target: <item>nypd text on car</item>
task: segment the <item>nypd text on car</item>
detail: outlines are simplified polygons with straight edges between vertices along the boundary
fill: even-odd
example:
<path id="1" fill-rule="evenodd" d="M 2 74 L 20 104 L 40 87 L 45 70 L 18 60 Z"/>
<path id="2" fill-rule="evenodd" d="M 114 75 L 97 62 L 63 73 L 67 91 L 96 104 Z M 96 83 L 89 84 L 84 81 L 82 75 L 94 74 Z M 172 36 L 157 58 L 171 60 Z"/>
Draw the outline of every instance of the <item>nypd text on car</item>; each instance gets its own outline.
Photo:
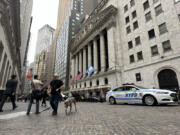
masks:
<path id="1" fill-rule="evenodd" d="M 131 104 L 137 103 L 144 104 L 150 106 L 158 104 L 167 104 L 174 103 L 176 99 L 177 101 L 177 96 L 175 92 L 169 90 L 155 89 L 148 89 L 134 85 L 130 85 L 126 84 L 121 87 L 116 88 L 107 92 L 106 97 L 106 101 L 110 103 L 110 104 L 123 103 L 127 103 Z"/>

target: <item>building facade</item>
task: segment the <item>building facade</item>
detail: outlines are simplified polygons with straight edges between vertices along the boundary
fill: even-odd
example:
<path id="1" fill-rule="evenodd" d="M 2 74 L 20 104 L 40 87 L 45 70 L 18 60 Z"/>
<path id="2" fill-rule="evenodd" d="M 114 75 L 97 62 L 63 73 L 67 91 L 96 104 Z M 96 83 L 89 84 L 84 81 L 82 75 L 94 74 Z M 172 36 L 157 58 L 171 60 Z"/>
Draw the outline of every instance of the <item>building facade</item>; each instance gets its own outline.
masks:
<path id="1" fill-rule="evenodd" d="M 1 0 L 0 3 L 0 89 L 4 90 L 5 88 L 6 81 L 9 79 L 12 74 L 16 74 L 17 75 L 18 83 L 17 94 L 19 91 L 19 89 L 21 85 L 21 51 L 20 53 L 21 47 L 21 39 L 20 20 L 20 2 L 19 0 L 13 1 L 15 0 L 8 0 L 10 1 L 5 0 Z"/>
<path id="2" fill-rule="evenodd" d="M 50 56 L 48 56 L 50 48 L 51 45 L 54 37 L 54 31 L 55 31 L 51 26 L 47 25 L 44 26 L 39 30 L 38 35 L 36 50 L 35 60 L 34 65 L 34 74 L 39 75 L 40 79 L 46 81 L 47 81 L 47 75 L 48 75 L 47 71 L 47 67 L 49 63 L 48 62 L 48 57 Z"/>
<path id="3" fill-rule="evenodd" d="M 75 79 L 79 70 L 84 76 L 78 81 L 74 79 L 70 86 L 73 93 L 78 93 L 87 97 L 90 95 L 98 95 L 104 98 L 105 92 L 109 89 L 117 87 L 125 83 L 134 83 L 148 88 L 177 89 L 179 88 L 180 80 L 180 48 L 179 44 L 180 34 L 180 21 L 179 17 L 180 15 L 179 8 L 180 4 L 179 0 L 145 0 L 141 1 L 133 0 L 102 0 L 93 12 L 85 22 L 78 33 L 75 38 L 71 43 L 71 69 L 70 73 Z M 94 73 L 89 76 L 85 73 L 89 66 L 94 67 Z"/>

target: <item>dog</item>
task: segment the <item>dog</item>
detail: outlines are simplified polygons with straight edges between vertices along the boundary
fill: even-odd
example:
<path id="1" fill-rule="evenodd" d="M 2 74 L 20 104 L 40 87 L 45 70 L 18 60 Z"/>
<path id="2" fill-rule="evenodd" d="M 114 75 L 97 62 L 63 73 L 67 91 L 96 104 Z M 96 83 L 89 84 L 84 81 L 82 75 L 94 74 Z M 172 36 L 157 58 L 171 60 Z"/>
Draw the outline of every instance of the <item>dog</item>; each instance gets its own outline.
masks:
<path id="1" fill-rule="evenodd" d="M 74 97 L 68 97 L 64 102 L 65 112 L 67 116 L 67 110 L 69 106 L 70 108 L 70 112 L 68 113 L 71 113 L 72 108 L 72 104 L 74 104 L 75 108 L 76 113 L 77 112 L 76 103 L 76 101 Z"/>

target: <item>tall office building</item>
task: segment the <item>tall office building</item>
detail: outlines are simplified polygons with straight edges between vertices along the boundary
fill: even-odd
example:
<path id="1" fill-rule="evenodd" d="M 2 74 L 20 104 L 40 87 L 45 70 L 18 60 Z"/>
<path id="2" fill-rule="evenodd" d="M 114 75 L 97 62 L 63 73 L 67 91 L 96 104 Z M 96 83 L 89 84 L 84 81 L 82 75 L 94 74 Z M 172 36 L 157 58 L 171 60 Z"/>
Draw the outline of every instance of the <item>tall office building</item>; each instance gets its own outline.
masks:
<path id="1" fill-rule="evenodd" d="M 52 42 L 54 37 L 54 33 L 55 29 L 48 25 L 46 25 L 44 26 L 38 31 L 38 35 L 36 48 L 36 52 L 34 66 L 34 74 L 36 74 L 40 76 L 38 77 L 42 80 L 47 80 L 47 65 L 49 64 L 48 61 L 48 57 L 49 57 L 48 55 L 49 49 L 52 44 Z"/>
<path id="2" fill-rule="evenodd" d="M 98 4 L 98 1 L 96 0 L 90 0 L 92 1 L 86 0 L 72 0 L 71 4 L 68 11 L 66 18 L 64 21 L 64 23 L 61 28 L 57 39 L 56 53 L 55 68 L 55 72 L 59 74 L 61 79 L 65 82 L 67 77 L 67 66 L 68 46 L 69 42 L 73 39 L 75 35 L 79 30 L 83 21 L 85 18 L 85 16 L 91 14 L 91 13 Z"/>
<path id="3" fill-rule="evenodd" d="M 91 95 L 104 97 L 107 90 L 115 88 L 125 83 L 132 83 L 149 88 L 173 89 L 175 90 L 179 89 L 180 81 L 180 48 L 179 44 L 180 34 L 180 0 L 107 0 L 103 0 L 85 22 L 71 43 L 71 73 L 74 79 L 77 75 L 77 70 L 84 74 L 82 78 L 71 83 L 71 89 L 72 93 L 78 93 L 86 97 Z M 87 76 L 86 73 L 88 66 L 93 66 L 94 72 Z M 126 89 L 130 90 L 131 88 Z"/>
<path id="4" fill-rule="evenodd" d="M 32 18 L 31 13 L 32 15 L 33 0 L 21 0 L 20 3 L 20 10 L 21 26 L 21 49 L 20 47 L 21 55 L 21 65 L 22 73 L 21 77 L 22 81 L 22 92 L 23 94 L 24 86 L 25 78 L 27 62 L 27 55 L 30 43 L 30 39 L 31 35 L 30 31 L 32 22 Z"/>

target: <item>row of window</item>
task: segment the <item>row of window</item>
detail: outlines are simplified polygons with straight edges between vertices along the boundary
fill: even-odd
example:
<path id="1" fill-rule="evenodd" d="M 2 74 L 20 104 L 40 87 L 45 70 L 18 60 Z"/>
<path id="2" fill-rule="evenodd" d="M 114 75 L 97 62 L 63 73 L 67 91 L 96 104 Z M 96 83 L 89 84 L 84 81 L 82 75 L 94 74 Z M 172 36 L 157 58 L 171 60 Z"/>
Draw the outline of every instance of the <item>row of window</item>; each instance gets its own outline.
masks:
<path id="1" fill-rule="evenodd" d="M 104 80 L 104 84 L 107 85 L 108 85 L 108 78 L 105 78 Z M 99 80 L 96 80 L 96 86 L 99 86 Z M 73 88 L 78 88 L 77 84 L 73 86 L 71 87 Z M 88 83 L 84 82 L 84 88 L 88 87 L 87 86 L 86 84 Z M 90 87 L 92 87 L 92 81 L 90 81 L 89 84 Z M 80 89 L 82 87 L 81 83 L 80 85 Z"/>
<path id="2" fill-rule="evenodd" d="M 170 40 L 169 40 L 162 42 L 163 51 L 166 52 L 170 51 L 172 49 L 171 46 Z M 159 46 L 155 45 L 151 47 L 151 55 L 154 56 L 159 54 L 158 47 Z M 143 55 L 142 51 L 141 51 L 137 53 L 137 57 L 138 61 L 143 60 Z M 130 62 L 130 63 L 134 63 L 135 62 L 135 58 L 133 54 L 129 56 Z"/>
<path id="3" fill-rule="evenodd" d="M 168 32 L 166 25 L 166 23 L 163 23 L 158 26 L 159 30 L 159 34 L 161 35 L 167 32 Z M 154 29 L 152 29 L 148 31 L 148 35 L 149 39 L 152 39 L 156 37 L 156 35 Z M 136 46 L 141 44 L 141 40 L 140 36 L 139 36 L 135 38 L 135 44 Z M 128 48 L 131 49 L 133 48 L 133 41 L 129 41 L 128 44 Z"/>

